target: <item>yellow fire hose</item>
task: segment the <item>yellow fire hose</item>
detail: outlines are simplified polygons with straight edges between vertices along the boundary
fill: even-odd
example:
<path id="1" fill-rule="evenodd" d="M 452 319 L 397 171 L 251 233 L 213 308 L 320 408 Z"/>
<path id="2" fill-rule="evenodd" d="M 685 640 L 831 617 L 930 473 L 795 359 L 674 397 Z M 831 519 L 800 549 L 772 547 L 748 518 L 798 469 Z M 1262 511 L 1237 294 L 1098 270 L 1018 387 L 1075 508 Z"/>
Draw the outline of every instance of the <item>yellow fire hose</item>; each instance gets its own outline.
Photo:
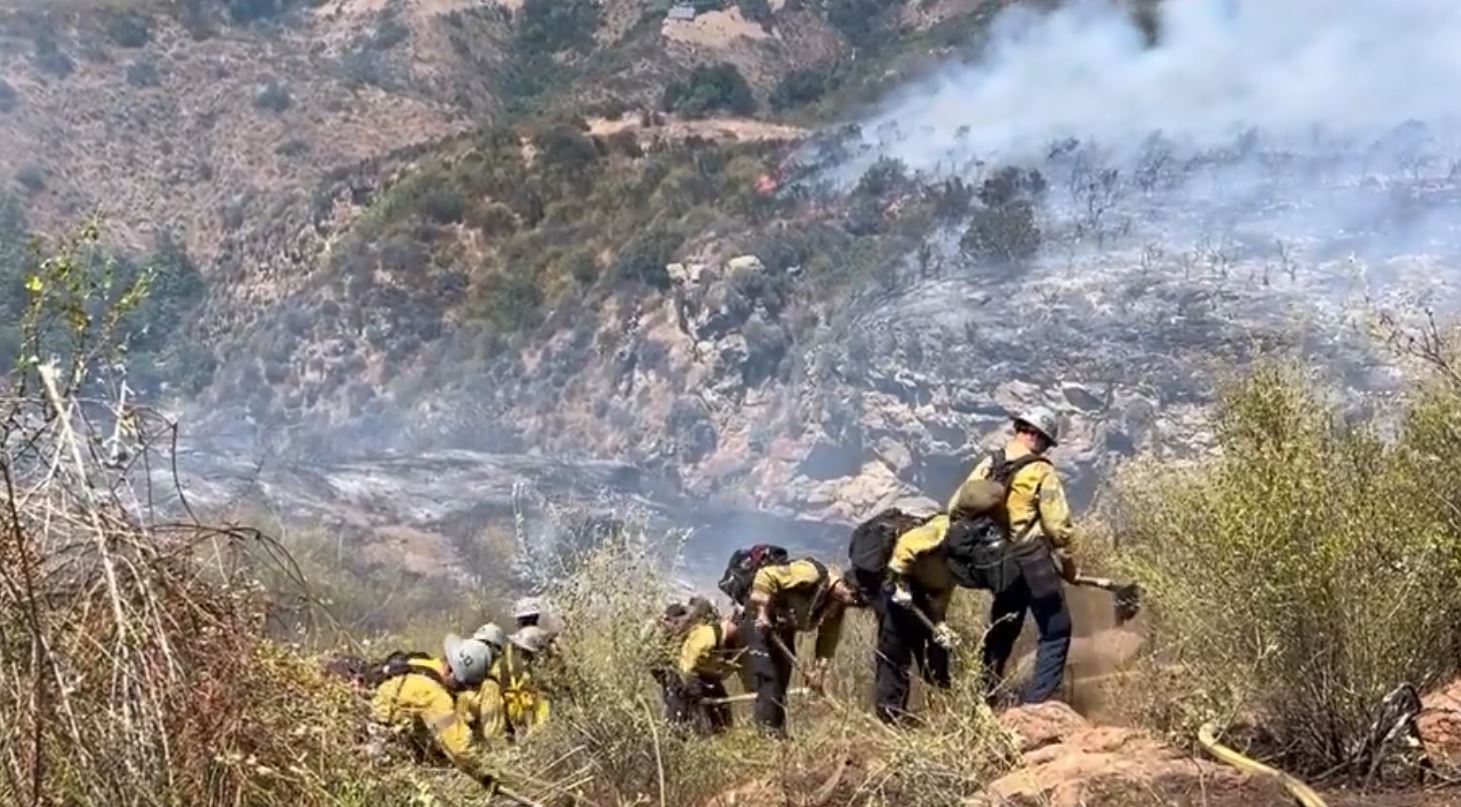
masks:
<path id="1" fill-rule="evenodd" d="M 1199 742 L 1207 752 L 1217 759 L 1246 773 L 1271 777 L 1277 780 L 1295 799 L 1303 807 L 1326 807 L 1324 800 L 1311 788 L 1297 778 L 1248 757 L 1218 742 L 1215 724 L 1210 722 L 1200 727 L 1198 734 Z"/>

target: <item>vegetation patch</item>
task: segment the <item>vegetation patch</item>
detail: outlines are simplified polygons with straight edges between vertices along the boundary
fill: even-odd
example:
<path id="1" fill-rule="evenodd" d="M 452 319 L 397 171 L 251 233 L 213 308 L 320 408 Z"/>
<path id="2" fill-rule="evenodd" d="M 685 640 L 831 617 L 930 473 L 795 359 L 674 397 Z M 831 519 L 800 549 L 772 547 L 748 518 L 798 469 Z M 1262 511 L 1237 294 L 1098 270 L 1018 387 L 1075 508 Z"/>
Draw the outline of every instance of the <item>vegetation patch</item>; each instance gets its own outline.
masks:
<path id="1" fill-rule="evenodd" d="M 665 89 L 662 101 L 663 110 L 694 118 L 702 117 L 715 112 L 726 112 L 746 116 L 755 110 L 755 100 L 748 83 L 735 65 L 728 63 L 720 63 L 712 65 L 697 65 L 685 80 L 670 83 Z"/>
<path id="2" fill-rule="evenodd" d="M 1217 421 L 1218 456 L 1188 467 L 1165 465 L 1133 470 L 1122 479 L 1113 523 L 1125 562 L 1150 592 L 1157 672 L 1145 686 L 1154 718 L 1187 737 L 1201 722 L 1257 726 L 1270 738 L 1261 748 L 1297 770 L 1364 773 L 1363 748 L 1382 698 L 1404 682 L 1423 689 L 1452 678 L 1461 667 L 1461 592 L 1454 583 L 1461 568 L 1461 534 L 1456 497 L 1461 475 L 1461 390 L 1449 383 L 1426 384 L 1399 418 L 1397 434 L 1385 438 L 1378 424 L 1348 424 L 1311 384 L 1278 364 L 1266 364 L 1228 390 Z"/>

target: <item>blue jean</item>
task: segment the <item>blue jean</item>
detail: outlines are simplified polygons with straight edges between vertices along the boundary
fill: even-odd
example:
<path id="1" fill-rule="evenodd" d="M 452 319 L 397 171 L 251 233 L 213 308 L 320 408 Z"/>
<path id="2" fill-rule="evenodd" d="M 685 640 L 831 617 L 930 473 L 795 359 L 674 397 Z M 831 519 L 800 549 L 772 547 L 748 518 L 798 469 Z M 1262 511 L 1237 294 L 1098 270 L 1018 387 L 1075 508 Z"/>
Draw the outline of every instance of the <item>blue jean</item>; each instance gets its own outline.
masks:
<path id="1" fill-rule="evenodd" d="M 1006 666 L 1022 629 L 1027 610 L 1032 615 L 1040 632 L 1033 678 L 1020 697 L 1020 703 L 1039 703 L 1050 699 L 1060 688 L 1068 656 L 1072 632 L 1072 620 L 1064 598 L 1063 588 L 1051 564 L 1049 572 L 1031 563 L 1025 564 L 1021 574 L 1002 592 L 995 596 L 991 609 L 991 626 L 985 640 L 984 653 L 986 690 L 991 696 L 1003 680 Z M 1048 554 L 1044 562 L 1049 564 Z"/>

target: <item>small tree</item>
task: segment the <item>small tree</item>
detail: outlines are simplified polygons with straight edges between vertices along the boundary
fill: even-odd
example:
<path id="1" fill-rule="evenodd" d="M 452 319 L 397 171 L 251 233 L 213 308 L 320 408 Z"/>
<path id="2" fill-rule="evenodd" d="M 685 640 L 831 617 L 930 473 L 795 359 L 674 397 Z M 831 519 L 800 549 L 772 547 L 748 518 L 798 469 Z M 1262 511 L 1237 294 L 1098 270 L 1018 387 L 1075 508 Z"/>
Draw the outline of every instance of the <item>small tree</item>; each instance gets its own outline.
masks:
<path id="1" fill-rule="evenodd" d="M 620 278 L 642 282 L 657 288 L 668 288 L 670 280 L 666 267 L 684 240 L 684 235 L 671 230 L 656 228 L 642 233 L 630 241 L 620 252 L 615 264 L 615 275 Z"/>
<path id="2" fill-rule="evenodd" d="M 552 53 L 591 45 L 600 19 L 600 4 L 594 0 L 525 0 L 515 17 L 519 50 L 524 55 L 532 51 Z"/>
<path id="3" fill-rule="evenodd" d="M 770 95 L 769 102 L 773 110 L 782 111 L 816 102 L 840 85 L 840 77 L 834 67 L 811 67 L 794 69 L 779 80 Z"/>
<path id="4" fill-rule="evenodd" d="M 669 84 L 664 91 L 662 106 L 665 110 L 691 117 L 702 117 L 714 111 L 725 111 L 743 115 L 752 113 L 756 106 L 754 97 L 748 83 L 735 65 L 728 63 L 720 63 L 713 65 L 697 65 L 687 79 Z"/>

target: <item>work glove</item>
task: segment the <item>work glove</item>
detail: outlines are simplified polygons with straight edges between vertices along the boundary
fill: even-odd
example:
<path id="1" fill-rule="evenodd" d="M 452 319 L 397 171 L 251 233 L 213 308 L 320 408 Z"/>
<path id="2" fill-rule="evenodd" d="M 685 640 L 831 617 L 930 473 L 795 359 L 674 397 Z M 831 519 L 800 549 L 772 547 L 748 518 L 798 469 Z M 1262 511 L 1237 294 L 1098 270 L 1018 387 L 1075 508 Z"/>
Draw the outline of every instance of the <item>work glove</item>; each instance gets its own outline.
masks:
<path id="1" fill-rule="evenodd" d="M 825 694 L 825 686 L 830 663 L 830 659 L 817 659 L 809 670 L 804 675 L 805 683 L 808 689 L 815 694 L 820 695 Z"/>
<path id="2" fill-rule="evenodd" d="M 912 606 L 913 602 L 913 597 L 907 585 L 903 583 L 899 583 L 894 588 L 891 595 L 891 599 L 894 605 L 904 608 L 908 608 Z"/>
<path id="3" fill-rule="evenodd" d="M 754 624 L 757 630 L 764 633 L 770 631 L 772 627 L 772 622 L 769 610 L 763 609 L 758 611 Z"/>
<path id="4" fill-rule="evenodd" d="M 934 626 L 933 635 L 933 640 L 936 645 L 947 650 L 953 650 L 957 648 L 961 641 L 960 637 L 944 622 L 940 622 Z"/>
<path id="5" fill-rule="evenodd" d="M 1066 549 L 1055 549 L 1052 553 L 1054 560 L 1061 577 L 1068 583 L 1075 584 L 1076 579 L 1079 575 L 1079 568 L 1073 556 Z"/>

